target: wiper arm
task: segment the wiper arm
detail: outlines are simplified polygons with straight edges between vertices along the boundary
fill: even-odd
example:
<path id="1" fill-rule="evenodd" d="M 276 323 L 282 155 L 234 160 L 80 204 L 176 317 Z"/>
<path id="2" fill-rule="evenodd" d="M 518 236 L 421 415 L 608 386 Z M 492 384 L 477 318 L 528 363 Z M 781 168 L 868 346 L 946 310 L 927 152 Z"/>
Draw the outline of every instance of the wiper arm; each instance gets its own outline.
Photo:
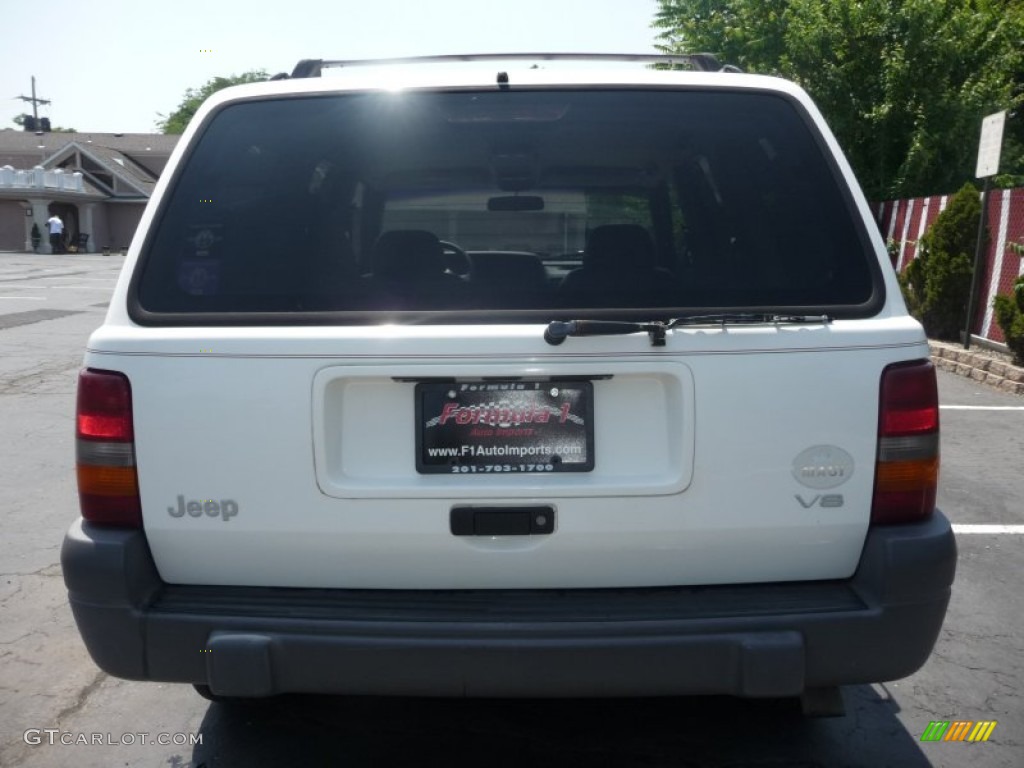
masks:
<path id="1" fill-rule="evenodd" d="M 620 321 L 588 320 L 571 320 L 569 321 L 553 321 L 549 323 L 544 333 L 544 340 L 551 345 L 558 345 L 564 342 L 567 337 L 572 336 L 627 335 L 645 331 L 649 333 L 653 346 L 665 346 L 665 340 L 666 324 L 661 322 L 651 322 L 647 323 Z"/>
<path id="2" fill-rule="evenodd" d="M 785 324 L 830 323 L 832 319 L 829 315 L 787 315 L 768 313 L 750 313 L 738 312 L 686 316 L 667 321 L 639 322 L 592 320 L 551 321 L 544 332 L 544 340 L 551 345 L 560 345 L 570 336 L 627 335 L 642 332 L 649 333 L 652 346 L 665 346 L 667 330 L 682 326 L 738 324 Z"/>

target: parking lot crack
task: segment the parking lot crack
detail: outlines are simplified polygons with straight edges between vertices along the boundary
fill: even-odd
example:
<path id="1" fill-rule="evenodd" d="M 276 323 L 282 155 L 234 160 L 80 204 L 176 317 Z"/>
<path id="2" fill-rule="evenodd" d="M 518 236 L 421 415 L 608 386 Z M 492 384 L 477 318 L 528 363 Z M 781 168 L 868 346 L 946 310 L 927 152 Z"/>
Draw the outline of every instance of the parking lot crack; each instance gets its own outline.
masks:
<path id="1" fill-rule="evenodd" d="M 74 381 L 70 374 L 80 368 L 80 362 L 76 359 L 54 360 L 53 362 L 41 364 L 32 369 L 15 372 L 0 378 L 0 395 L 43 394 L 38 392 L 39 386 L 66 378 L 65 382 L 73 385 Z"/>
<path id="2" fill-rule="evenodd" d="M 41 667 L 43 663 L 23 658 L 16 655 L 14 651 L 4 651 L 0 653 L 0 661 L 1 661 L 10 657 L 10 663 L 19 663 L 35 667 Z"/>
<path id="3" fill-rule="evenodd" d="M 14 645 L 23 641 L 26 639 L 35 635 L 41 635 L 46 636 L 46 634 L 40 630 L 35 630 L 23 634 L 10 640 L 0 640 L 0 646 Z"/>
<path id="4" fill-rule="evenodd" d="M 57 714 L 55 719 L 58 725 L 62 724 L 64 719 L 78 713 L 85 705 L 90 697 L 108 676 L 106 672 L 98 671 L 92 680 L 80 690 L 73 703 L 63 709 Z"/>
<path id="5" fill-rule="evenodd" d="M 49 577 L 62 575 L 61 567 L 59 563 L 51 563 L 34 571 L 28 572 L 6 572 L 0 573 L 0 578 L 18 577 L 23 578 L 33 576 L 40 576 Z M 21 584 L 17 588 L 21 590 Z"/>

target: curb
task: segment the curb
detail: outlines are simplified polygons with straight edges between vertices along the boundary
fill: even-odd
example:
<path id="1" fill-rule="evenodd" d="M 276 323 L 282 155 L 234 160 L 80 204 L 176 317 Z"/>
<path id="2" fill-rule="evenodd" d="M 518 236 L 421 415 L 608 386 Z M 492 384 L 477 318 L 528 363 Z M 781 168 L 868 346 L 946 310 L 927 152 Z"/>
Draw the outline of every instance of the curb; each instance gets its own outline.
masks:
<path id="1" fill-rule="evenodd" d="M 966 350 L 955 344 L 929 340 L 932 359 L 937 368 L 948 371 L 1012 394 L 1024 395 L 1024 369 L 982 353 Z"/>

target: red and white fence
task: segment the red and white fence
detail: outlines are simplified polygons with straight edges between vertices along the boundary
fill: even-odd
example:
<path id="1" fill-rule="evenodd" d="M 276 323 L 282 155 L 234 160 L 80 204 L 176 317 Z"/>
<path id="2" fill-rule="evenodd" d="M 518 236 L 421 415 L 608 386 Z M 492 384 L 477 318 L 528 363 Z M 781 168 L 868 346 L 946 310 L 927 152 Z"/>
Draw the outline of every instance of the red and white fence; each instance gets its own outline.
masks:
<path id="1" fill-rule="evenodd" d="M 996 342 L 1005 342 L 1002 332 L 995 320 L 992 305 L 994 297 L 1001 293 L 1010 293 L 1014 282 L 1019 275 L 1024 274 L 1024 260 L 1007 247 L 1011 243 L 1024 243 L 1024 188 L 991 190 L 989 194 L 988 205 L 989 240 L 984 265 L 978 310 L 972 324 L 972 333 Z M 883 237 L 898 249 L 894 265 L 901 273 L 918 254 L 918 242 L 946 206 L 950 195 L 883 202 L 876 206 L 876 218 Z"/>

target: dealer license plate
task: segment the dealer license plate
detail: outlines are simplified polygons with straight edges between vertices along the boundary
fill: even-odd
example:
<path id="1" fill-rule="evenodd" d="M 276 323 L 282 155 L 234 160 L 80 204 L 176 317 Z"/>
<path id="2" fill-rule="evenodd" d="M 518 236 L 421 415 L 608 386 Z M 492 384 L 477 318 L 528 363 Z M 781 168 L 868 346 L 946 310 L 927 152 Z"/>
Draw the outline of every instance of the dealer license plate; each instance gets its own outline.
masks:
<path id="1" fill-rule="evenodd" d="M 470 474 L 584 472 L 594 469 L 593 386 L 590 381 L 482 381 L 478 382 L 425 382 L 415 385 L 416 408 L 417 471 L 426 474 Z"/>

